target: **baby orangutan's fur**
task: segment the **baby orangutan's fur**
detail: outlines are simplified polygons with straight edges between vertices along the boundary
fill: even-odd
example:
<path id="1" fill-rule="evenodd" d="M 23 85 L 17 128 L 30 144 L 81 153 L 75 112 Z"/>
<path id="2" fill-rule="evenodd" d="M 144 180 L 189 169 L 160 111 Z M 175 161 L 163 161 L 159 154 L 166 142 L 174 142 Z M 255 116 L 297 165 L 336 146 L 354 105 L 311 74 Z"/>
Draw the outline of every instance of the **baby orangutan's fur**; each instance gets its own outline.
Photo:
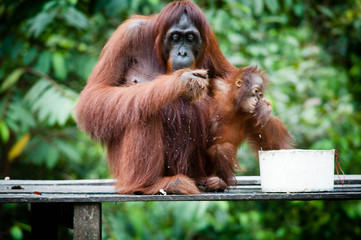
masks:
<path id="1" fill-rule="evenodd" d="M 269 101 L 263 97 L 269 81 L 262 70 L 255 67 L 246 67 L 241 69 L 231 78 L 224 80 L 216 80 L 213 84 L 213 101 L 210 105 L 210 110 L 211 125 L 210 134 L 212 137 L 210 140 L 210 145 L 207 151 L 211 165 L 214 166 L 216 162 L 219 166 L 213 169 L 215 175 L 220 177 L 225 180 L 226 185 L 231 185 L 234 180 L 234 171 L 240 169 L 236 156 L 237 149 L 246 139 L 253 151 L 264 150 L 275 150 L 292 148 L 293 139 L 282 121 L 271 115 L 272 107 Z M 219 170 L 223 176 L 219 173 Z"/>

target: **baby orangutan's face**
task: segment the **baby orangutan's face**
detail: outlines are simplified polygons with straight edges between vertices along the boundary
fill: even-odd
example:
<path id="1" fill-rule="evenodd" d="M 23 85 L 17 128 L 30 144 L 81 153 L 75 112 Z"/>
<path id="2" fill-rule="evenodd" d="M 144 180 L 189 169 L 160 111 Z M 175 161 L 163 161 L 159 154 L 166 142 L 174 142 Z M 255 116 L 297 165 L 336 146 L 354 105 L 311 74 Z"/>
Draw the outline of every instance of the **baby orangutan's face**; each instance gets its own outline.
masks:
<path id="1" fill-rule="evenodd" d="M 250 113 L 253 113 L 257 103 L 264 97 L 263 88 L 263 82 L 262 78 L 258 75 L 257 74 L 253 74 L 251 78 L 252 79 L 250 83 L 249 90 L 246 92 L 242 102 L 241 101 L 240 107 L 242 111 Z"/>

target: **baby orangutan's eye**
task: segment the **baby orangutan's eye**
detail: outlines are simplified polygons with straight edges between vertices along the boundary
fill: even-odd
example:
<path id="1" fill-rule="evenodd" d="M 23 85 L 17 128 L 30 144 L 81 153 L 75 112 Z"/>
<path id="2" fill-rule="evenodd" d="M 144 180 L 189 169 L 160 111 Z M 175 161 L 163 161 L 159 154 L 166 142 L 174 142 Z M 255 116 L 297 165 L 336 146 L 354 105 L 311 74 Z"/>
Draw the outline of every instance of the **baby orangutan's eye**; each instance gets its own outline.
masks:
<path id="1" fill-rule="evenodd" d="M 254 96 L 258 97 L 259 90 L 258 89 L 254 89 L 252 92 L 252 96 Z"/>

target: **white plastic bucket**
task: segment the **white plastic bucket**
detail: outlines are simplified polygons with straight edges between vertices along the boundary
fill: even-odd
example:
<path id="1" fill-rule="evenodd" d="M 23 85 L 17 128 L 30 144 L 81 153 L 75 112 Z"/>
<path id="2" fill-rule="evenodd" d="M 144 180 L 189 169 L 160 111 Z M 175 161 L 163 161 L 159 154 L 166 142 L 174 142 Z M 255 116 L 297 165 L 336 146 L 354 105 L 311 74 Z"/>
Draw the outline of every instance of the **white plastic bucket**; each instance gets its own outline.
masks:
<path id="1" fill-rule="evenodd" d="M 293 149 L 291 150 L 283 150 L 259 151 L 260 170 L 262 191 L 271 192 L 303 192 L 326 191 L 334 190 L 334 158 L 335 150 L 307 150 Z"/>

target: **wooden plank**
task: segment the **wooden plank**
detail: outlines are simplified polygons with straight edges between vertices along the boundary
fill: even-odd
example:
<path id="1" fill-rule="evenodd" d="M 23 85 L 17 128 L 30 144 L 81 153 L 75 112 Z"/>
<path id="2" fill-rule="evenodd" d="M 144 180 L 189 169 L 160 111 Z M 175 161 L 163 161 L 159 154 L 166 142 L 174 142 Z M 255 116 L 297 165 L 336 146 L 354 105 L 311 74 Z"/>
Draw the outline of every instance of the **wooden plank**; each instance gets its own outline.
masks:
<path id="1" fill-rule="evenodd" d="M 45 181 L 23 180 L 18 180 L 0 181 L 0 202 L 79 202 L 97 202 L 120 201 L 208 201 L 235 200 L 239 201 L 250 200 L 279 200 L 283 198 L 285 200 L 292 200 L 333 199 L 361 199 L 361 175 L 345 175 L 346 184 L 340 185 L 337 175 L 335 178 L 335 190 L 328 192 L 304 193 L 271 193 L 261 192 L 260 176 L 240 177 L 236 177 L 239 185 L 231 187 L 228 191 L 221 193 L 206 193 L 198 195 L 183 196 L 179 195 L 169 195 L 165 196 L 157 195 L 153 196 L 145 195 L 127 195 L 117 194 L 113 185 L 114 179 L 100 180 Z"/>
<path id="2" fill-rule="evenodd" d="M 78 203 L 74 204 L 74 232 L 73 239 L 80 240 L 101 240 L 101 226 L 102 218 L 101 207 L 101 203 L 92 203 L 86 202 L 88 203 Z"/>
<path id="3" fill-rule="evenodd" d="M 236 193 L 229 192 L 223 193 L 205 193 L 197 195 L 133 195 L 111 194 L 45 194 L 41 196 L 25 194 L 10 194 L 1 197 L 0 202 L 15 202 L 13 203 L 30 202 L 111 202 L 142 201 L 249 201 L 286 200 L 350 200 L 361 199 L 361 192 L 359 188 L 358 191 L 343 191 L 321 192 L 281 193 L 271 193 L 256 191 Z"/>
<path id="4" fill-rule="evenodd" d="M 88 179 L 86 180 L 0 180 L 0 186 L 3 185 L 3 186 L 12 185 L 62 185 L 75 185 L 73 184 L 80 185 L 111 185 L 117 181 L 114 179 Z"/>
<path id="5" fill-rule="evenodd" d="M 90 179 L 86 180 L 0 180 L 0 186 L 19 185 L 75 185 L 111 185 L 117 181 L 114 179 Z M 237 185 L 258 185 L 262 182 L 260 176 L 236 176 Z M 345 175 L 345 184 L 349 183 L 356 184 L 361 184 L 361 175 Z M 343 175 L 339 176 L 335 175 L 334 177 L 335 181 L 335 184 L 340 184 L 340 180 L 339 178 L 343 179 Z"/>
<path id="6" fill-rule="evenodd" d="M 31 185 L 26 185 L 21 189 L 0 189 L 0 194 L 30 194 L 30 195 L 34 194 L 41 195 L 49 193 L 66 194 L 116 194 L 115 187 L 111 185 L 109 186 L 102 186 L 98 185 L 92 186 L 80 186 L 76 185 L 62 186 L 49 186 L 39 185 L 35 186 Z M 257 191 L 261 191 L 261 185 L 238 185 L 236 186 L 232 186 L 229 188 L 230 192 L 239 191 L 237 192 L 244 191 L 248 191 L 252 190 Z M 343 185 L 335 185 L 334 190 L 345 189 L 351 190 L 349 189 L 361 190 L 361 184 L 347 184 Z"/>
<path id="7" fill-rule="evenodd" d="M 0 180 L 0 193 L 6 193 L 10 191 L 21 192 L 27 192 L 39 189 L 43 191 L 53 191 L 60 192 L 65 191 L 76 192 L 78 191 L 83 192 L 87 192 L 91 189 L 94 189 L 95 192 L 100 191 L 114 191 L 113 183 L 116 181 L 112 179 L 106 179 L 104 180 L 63 180 L 50 180 L 46 181 L 36 180 L 7 180 L 9 181 Z M 260 176 L 243 176 L 241 177 L 237 177 L 237 186 L 260 186 Z M 361 184 L 361 175 L 346 175 L 345 185 L 350 184 Z M 340 185 L 340 181 L 339 181 L 337 176 L 335 176 L 335 186 Z"/>
<path id="8" fill-rule="evenodd" d="M 19 189 L 0 188 L 0 194 L 3 193 L 29 193 L 33 194 L 34 192 L 38 194 L 49 193 L 60 193 L 58 194 L 66 193 L 70 193 L 68 194 L 75 193 L 108 193 L 115 192 L 115 187 L 111 185 L 107 186 L 95 185 L 94 186 L 88 185 L 84 186 L 80 185 L 55 186 L 43 185 L 21 185 L 22 187 L 23 188 Z"/>

